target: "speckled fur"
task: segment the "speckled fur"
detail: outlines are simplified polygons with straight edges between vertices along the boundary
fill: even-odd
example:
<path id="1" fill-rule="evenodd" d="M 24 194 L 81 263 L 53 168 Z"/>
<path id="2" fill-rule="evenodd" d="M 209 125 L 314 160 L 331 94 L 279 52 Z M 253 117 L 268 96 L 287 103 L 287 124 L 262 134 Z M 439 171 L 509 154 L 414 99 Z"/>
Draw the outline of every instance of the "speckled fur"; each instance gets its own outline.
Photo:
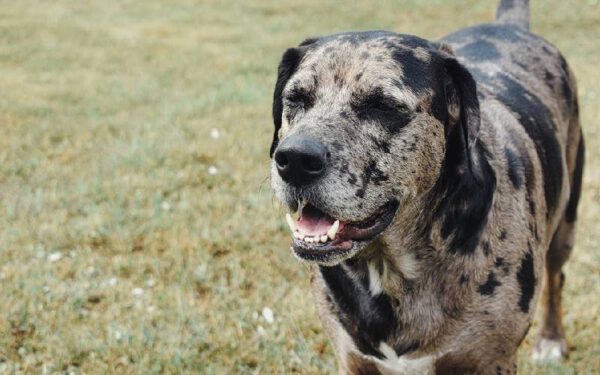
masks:
<path id="1" fill-rule="evenodd" d="M 561 268 L 573 246 L 575 217 L 583 163 L 583 141 L 579 124 L 575 79 L 557 48 L 530 32 L 515 7 L 527 5 L 518 0 L 500 2 L 498 22 L 464 29 L 435 42 L 389 32 L 344 33 L 309 40 L 284 55 L 274 99 L 276 129 L 272 151 L 282 139 L 297 132 L 319 139 L 330 150 L 328 172 L 318 183 L 299 189 L 285 185 L 272 164 L 272 183 L 276 196 L 294 211 L 297 199 L 308 199 L 311 203 L 340 220 L 363 220 L 392 198 L 401 202 L 393 222 L 381 235 L 354 255 L 331 266 L 311 264 L 313 289 L 320 315 L 334 346 L 341 373 L 453 373 L 516 374 L 515 352 L 529 329 L 544 279 L 547 285 L 543 300 L 544 317 L 539 341 L 561 342 L 562 356 L 567 352 L 560 316 Z M 401 115 L 389 117 L 364 115 L 358 104 L 375 91 L 402 104 L 395 108 Z M 476 81 L 478 106 L 468 94 L 470 76 Z M 388 347 L 396 354 L 390 359 Z"/>

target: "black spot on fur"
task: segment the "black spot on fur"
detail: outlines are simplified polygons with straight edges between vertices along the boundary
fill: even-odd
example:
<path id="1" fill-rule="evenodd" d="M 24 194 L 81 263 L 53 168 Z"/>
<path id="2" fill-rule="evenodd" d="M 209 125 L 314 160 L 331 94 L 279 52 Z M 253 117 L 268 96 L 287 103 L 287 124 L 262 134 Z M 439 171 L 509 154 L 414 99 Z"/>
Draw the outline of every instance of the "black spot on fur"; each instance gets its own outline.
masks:
<path id="1" fill-rule="evenodd" d="M 427 69 L 427 65 L 415 57 L 413 51 L 410 49 L 402 47 L 393 48 L 392 58 L 396 61 L 403 71 L 403 83 L 413 91 L 418 94 L 423 92 L 432 86 L 432 82 L 430 81 L 432 74 Z"/>
<path id="2" fill-rule="evenodd" d="M 460 48 L 456 51 L 459 55 L 467 57 L 471 60 L 477 62 L 492 60 L 496 60 L 502 57 L 495 45 L 486 40 L 479 39 Z"/>
<path id="3" fill-rule="evenodd" d="M 459 280 L 460 285 L 462 285 L 466 284 L 469 280 L 469 276 L 468 276 L 464 274 L 462 274 Z"/>
<path id="4" fill-rule="evenodd" d="M 363 171 L 361 188 L 356 191 L 356 196 L 362 198 L 364 197 L 366 189 L 368 185 L 371 180 L 375 185 L 379 185 L 382 182 L 388 180 L 388 176 L 383 173 L 377 166 L 376 160 L 371 160 L 365 167 Z"/>
<path id="5" fill-rule="evenodd" d="M 502 284 L 498 281 L 497 281 L 493 272 L 489 272 L 487 280 L 484 284 L 480 285 L 478 290 L 481 295 L 492 295 L 497 287 L 501 285 Z"/>
<path id="6" fill-rule="evenodd" d="M 528 135 L 534 142 L 536 150 L 542 165 L 542 172 L 544 180 L 544 192 L 549 215 L 556 209 L 560 195 L 562 182 L 562 163 L 560 146 L 553 130 L 555 126 L 551 112 L 540 100 L 513 78 L 503 73 L 497 73 L 496 78 L 501 84 L 497 93 L 499 99 L 503 102 L 519 117 L 520 121 Z"/>
<path id="7" fill-rule="evenodd" d="M 500 241 L 502 241 L 506 240 L 507 236 L 507 232 L 506 229 L 502 229 L 499 236 Z"/>
<path id="8" fill-rule="evenodd" d="M 577 208 L 580 197 L 584 163 L 585 146 L 582 134 L 580 140 L 578 147 L 575 168 L 571 188 L 571 192 L 567 207 L 565 213 L 565 220 L 569 223 L 576 221 L 577 217 Z"/>
<path id="9" fill-rule="evenodd" d="M 375 144 L 376 148 L 384 153 L 390 153 L 390 142 L 384 139 L 380 139 L 369 133 L 369 137 L 374 144 Z"/>
<path id="10" fill-rule="evenodd" d="M 363 74 L 363 72 L 359 72 L 361 73 L 356 74 L 355 79 L 355 81 L 359 81 L 361 78 Z"/>
<path id="11" fill-rule="evenodd" d="M 528 34 L 523 32 L 517 28 L 496 24 L 485 24 L 461 29 L 445 37 L 442 41 L 452 44 L 454 43 L 458 44 L 467 43 L 475 39 L 480 39 L 484 36 L 491 44 L 495 41 L 515 43 L 521 42 L 531 37 Z M 459 49 L 455 52 L 457 56 L 463 56 Z"/>
<path id="12" fill-rule="evenodd" d="M 394 333 L 397 326 L 397 319 L 393 310 L 390 298 L 384 293 L 372 296 L 364 283 L 357 282 L 347 275 L 345 270 L 340 265 L 332 267 L 320 267 L 320 271 L 327 285 L 341 322 L 362 353 L 375 356 L 381 359 L 385 357 L 379 350 L 379 345 Z"/>
<path id="13" fill-rule="evenodd" d="M 572 113 L 574 109 L 577 106 L 576 93 L 574 93 L 571 86 L 569 76 L 570 78 L 568 65 L 566 61 L 562 55 L 558 52 L 557 56 L 559 60 L 560 67 L 562 71 L 560 77 L 560 82 L 561 86 L 562 96 L 565 100 L 567 106 Z"/>
<path id="14" fill-rule="evenodd" d="M 531 215 L 534 216 L 535 216 L 536 210 L 536 205 L 534 201 L 532 199 L 528 198 L 529 204 L 529 210 Z"/>
<path id="15" fill-rule="evenodd" d="M 554 85 L 555 76 L 550 71 L 546 70 L 545 69 L 544 76 L 544 80 L 547 86 L 551 89 L 553 89 Z"/>
<path id="16" fill-rule="evenodd" d="M 496 268 L 500 268 L 504 263 L 504 258 L 500 257 L 499 256 L 496 260 L 495 265 Z"/>
<path id="17" fill-rule="evenodd" d="M 484 241 L 482 244 L 482 248 L 484 255 L 489 256 L 491 252 L 491 250 L 490 243 L 488 241 Z"/>
<path id="18" fill-rule="evenodd" d="M 506 147 L 505 149 L 505 153 L 507 160 L 508 175 L 513 185 L 516 189 L 520 189 L 523 184 L 523 165 L 521 160 L 519 156 L 514 153 L 510 148 Z"/>
<path id="19" fill-rule="evenodd" d="M 528 252 L 522 260 L 517 275 L 517 280 L 520 287 L 521 295 L 518 304 L 521 311 L 525 313 L 529 311 L 531 301 L 534 295 L 536 280 L 534 270 L 534 262 L 531 249 L 530 247 Z"/>
<path id="20" fill-rule="evenodd" d="M 333 79 L 334 77 L 334 84 L 339 87 L 341 87 L 343 82 L 339 74 L 335 73 Z"/>

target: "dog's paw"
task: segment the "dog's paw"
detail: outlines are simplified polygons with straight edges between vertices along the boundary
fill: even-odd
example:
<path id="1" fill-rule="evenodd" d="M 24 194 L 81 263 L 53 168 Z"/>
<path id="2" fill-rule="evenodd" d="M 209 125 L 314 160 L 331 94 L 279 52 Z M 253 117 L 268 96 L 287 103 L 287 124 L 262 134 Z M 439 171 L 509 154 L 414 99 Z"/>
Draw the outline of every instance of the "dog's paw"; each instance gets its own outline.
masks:
<path id="1" fill-rule="evenodd" d="M 533 350 L 532 357 L 533 360 L 541 362 L 559 362 L 565 358 L 566 358 L 568 351 L 566 341 L 563 339 L 550 339 L 541 337 L 537 342 Z"/>

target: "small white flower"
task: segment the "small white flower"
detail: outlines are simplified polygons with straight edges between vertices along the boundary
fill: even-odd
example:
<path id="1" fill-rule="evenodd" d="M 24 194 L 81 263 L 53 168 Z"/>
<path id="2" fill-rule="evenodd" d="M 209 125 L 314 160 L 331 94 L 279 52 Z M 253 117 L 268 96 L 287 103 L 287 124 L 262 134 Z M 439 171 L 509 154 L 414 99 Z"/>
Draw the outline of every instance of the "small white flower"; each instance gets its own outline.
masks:
<path id="1" fill-rule="evenodd" d="M 274 315 L 272 310 L 268 307 L 264 307 L 262 311 L 262 315 L 263 317 L 267 323 L 272 324 L 274 321 Z"/>
<path id="2" fill-rule="evenodd" d="M 216 139 L 220 138 L 220 134 L 221 136 L 219 129 L 216 128 L 212 128 L 210 134 L 211 138 Z"/>
<path id="3" fill-rule="evenodd" d="M 218 172 L 218 170 L 216 166 L 212 165 L 208 167 L 208 173 L 211 175 L 216 175 Z"/>
<path id="4" fill-rule="evenodd" d="M 259 325 L 257 328 L 257 332 L 260 336 L 264 336 L 266 335 L 266 331 L 263 327 Z"/>
<path id="5" fill-rule="evenodd" d="M 46 285 L 44 285 L 42 289 L 45 294 L 49 293 L 50 292 L 50 288 Z"/>
<path id="6" fill-rule="evenodd" d="M 171 208 L 171 206 L 168 202 L 164 201 L 161 203 L 161 207 L 163 211 L 169 211 Z"/>
<path id="7" fill-rule="evenodd" d="M 54 252 L 50 254 L 47 259 L 51 262 L 53 263 L 58 261 L 62 258 L 62 254 L 59 252 Z"/>
<path id="8" fill-rule="evenodd" d="M 146 286 L 149 288 L 151 288 L 155 286 L 155 282 L 154 279 L 150 279 L 146 280 Z"/>
<path id="9" fill-rule="evenodd" d="M 113 278 L 108 279 L 106 283 L 109 286 L 113 286 L 117 285 L 118 281 L 119 280 L 115 277 L 111 277 Z"/>
<path id="10" fill-rule="evenodd" d="M 144 289 L 137 287 L 132 290 L 132 294 L 137 297 L 142 296 L 144 293 Z"/>

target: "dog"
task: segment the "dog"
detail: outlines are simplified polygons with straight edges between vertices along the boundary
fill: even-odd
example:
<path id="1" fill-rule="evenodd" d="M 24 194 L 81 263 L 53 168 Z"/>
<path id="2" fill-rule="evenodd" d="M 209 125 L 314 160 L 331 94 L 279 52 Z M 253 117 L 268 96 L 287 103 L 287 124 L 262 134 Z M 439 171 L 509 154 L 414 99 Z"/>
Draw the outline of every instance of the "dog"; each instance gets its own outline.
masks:
<path id="1" fill-rule="evenodd" d="M 385 31 L 349 32 L 308 39 L 283 53 L 273 95 L 274 138 L 271 147 L 271 181 L 275 196 L 296 218 L 286 215 L 292 234 L 292 252 L 311 268 L 311 283 L 321 320 L 333 346 L 341 374 L 422 374 L 433 373 L 516 374 L 516 352 L 530 327 L 539 296 L 542 300 L 543 318 L 533 357 L 542 360 L 558 360 L 568 354 L 561 318 L 561 290 L 565 280 L 561 268 L 572 251 L 584 160 L 584 143 L 579 121 L 575 77 L 557 48 L 529 31 L 529 3 L 523 0 L 501 0 L 495 22 L 462 29 L 436 41 Z"/>

